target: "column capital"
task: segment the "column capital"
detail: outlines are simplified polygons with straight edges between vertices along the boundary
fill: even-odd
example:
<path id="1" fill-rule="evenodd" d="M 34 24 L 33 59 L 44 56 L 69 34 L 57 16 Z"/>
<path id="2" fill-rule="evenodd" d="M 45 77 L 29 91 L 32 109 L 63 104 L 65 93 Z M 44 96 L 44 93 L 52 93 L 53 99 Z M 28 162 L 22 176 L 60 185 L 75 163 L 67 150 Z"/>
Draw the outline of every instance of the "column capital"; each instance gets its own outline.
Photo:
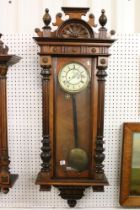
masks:
<path id="1" fill-rule="evenodd" d="M 108 66 L 108 57 L 100 56 L 99 55 L 97 62 L 97 68 L 100 70 L 105 70 Z"/>

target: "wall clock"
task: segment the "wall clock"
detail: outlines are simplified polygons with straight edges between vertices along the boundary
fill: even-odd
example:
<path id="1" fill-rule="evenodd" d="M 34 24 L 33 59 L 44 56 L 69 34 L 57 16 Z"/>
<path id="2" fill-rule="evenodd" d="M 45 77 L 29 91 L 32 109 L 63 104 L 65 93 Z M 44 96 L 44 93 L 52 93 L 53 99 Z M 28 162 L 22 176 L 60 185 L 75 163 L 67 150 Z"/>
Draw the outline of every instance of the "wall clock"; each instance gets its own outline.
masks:
<path id="1" fill-rule="evenodd" d="M 94 15 L 90 14 L 87 22 L 81 18 L 88 12 L 89 8 L 69 8 L 63 7 L 62 10 L 69 18 L 64 21 L 60 12 L 56 16 L 56 22 L 52 24 L 58 28 L 53 32 L 50 26 L 51 21 L 51 17 L 47 8 L 43 17 L 44 25 L 42 32 L 39 28 L 35 30 L 39 37 L 33 38 L 40 47 L 40 64 L 42 68 L 41 74 L 42 76 L 43 130 L 42 151 L 41 155 L 42 163 L 42 167 L 37 177 L 36 184 L 40 185 L 42 191 L 49 191 L 52 185 L 60 190 L 60 196 L 68 202 L 69 206 L 74 207 L 78 199 L 82 198 L 84 191 L 87 187 L 92 187 L 93 191 L 104 192 L 104 186 L 108 185 L 108 181 L 105 175 L 103 162 L 105 158 L 103 144 L 104 110 L 105 78 L 107 75 L 106 71 L 108 64 L 109 48 L 115 40 L 110 37 L 114 34 L 113 30 L 109 36 L 105 27 L 107 20 L 104 9 L 99 19 L 100 26 L 99 33 L 95 33 L 93 29 L 96 25 L 94 19 Z"/>
<path id="2" fill-rule="evenodd" d="M 9 166 L 10 162 L 8 154 L 8 147 L 7 120 L 7 104 L 6 77 L 8 69 L 8 67 L 17 63 L 21 58 L 15 55 L 8 54 L 8 47 L 3 45 L 5 44 L 0 40 L 0 190 L 5 194 L 9 192 L 9 188 L 11 188 L 14 184 L 18 177 L 18 175 L 16 174 L 11 174 L 9 170 Z M 2 35 L 3 34 L 0 34 L 0 39 Z"/>

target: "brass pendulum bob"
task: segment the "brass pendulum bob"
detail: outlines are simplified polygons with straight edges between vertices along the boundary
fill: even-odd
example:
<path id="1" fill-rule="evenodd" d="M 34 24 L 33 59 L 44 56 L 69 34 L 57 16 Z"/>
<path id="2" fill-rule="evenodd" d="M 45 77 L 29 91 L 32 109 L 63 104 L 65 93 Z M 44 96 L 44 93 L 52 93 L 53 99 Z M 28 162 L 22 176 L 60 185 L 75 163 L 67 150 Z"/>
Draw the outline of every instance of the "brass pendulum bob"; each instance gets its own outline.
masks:
<path id="1" fill-rule="evenodd" d="M 87 154 L 83 149 L 79 148 L 78 132 L 77 121 L 77 116 L 76 103 L 76 99 L 74 94 L 72 94 L 72 101 L 73 113 L 73 117 L 74 133 L 74 144 L 75 148 L 71 149 L 69 154 L 68 161 L 69 166 L 76 170 L 80 172 L 86 170 L 88 165 L 88 158 Z"/>

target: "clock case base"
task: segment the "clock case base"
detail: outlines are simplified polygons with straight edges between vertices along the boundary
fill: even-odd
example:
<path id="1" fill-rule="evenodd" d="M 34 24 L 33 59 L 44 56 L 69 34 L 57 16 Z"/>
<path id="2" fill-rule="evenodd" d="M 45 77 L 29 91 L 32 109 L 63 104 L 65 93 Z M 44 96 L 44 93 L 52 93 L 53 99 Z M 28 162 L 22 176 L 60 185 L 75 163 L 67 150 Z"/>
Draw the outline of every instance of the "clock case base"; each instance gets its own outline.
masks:
<path id="1" fill-rule="evenodd" d="M 51 187 L 53 186 L 57 188 L 60 192 L 59 196 L 64 199 L 67 200 L 68 205 L 71 207 L 75 207 L 76 203 L 77 205 L 77 200 L 80 200 L 84 195 L 85 188 L 92 187 L 94 193 L 95 192 L 104 192 L 104 186 L 108 186 L 109 185 L 108 181 L 106 177 L 102 178 L 102 180 L 94 179 L 85 180 L 83 179 L 73 179 L 73 182 L 72 182 L 68 179 L 51 179 L 47 178 L 48 176 L 48 174 L 44 172 L 40 172 L 38 175 L 36 182 L 37 185 L 40 185 L 40 191 L 51 191 Z"/>

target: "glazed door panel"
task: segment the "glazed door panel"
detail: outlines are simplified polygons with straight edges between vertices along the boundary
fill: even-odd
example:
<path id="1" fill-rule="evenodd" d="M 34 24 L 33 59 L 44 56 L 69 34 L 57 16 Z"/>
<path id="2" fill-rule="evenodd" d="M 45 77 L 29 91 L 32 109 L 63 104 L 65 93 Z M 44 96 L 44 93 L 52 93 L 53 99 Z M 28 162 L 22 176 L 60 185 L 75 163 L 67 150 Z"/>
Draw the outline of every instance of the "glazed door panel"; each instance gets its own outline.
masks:
<path id="1" fill-rule="evenodd" d="M 57 64 L 55 82 L 55 115 L 55 154 L 56 160 L 55 158 L 56 164 L 55 173 L 56 177 L 76 177 L 74 176 L 83 177 L 89 177 L 89 171 L 91 162 L 90 158 L 91 150 L 91 133 L 92 135 L 91 126 L 91 59 L 87 58 L 79 58 L 78 61 L 81 65 L 82 63 L 90 76 L 90 80 L 87 87 L 79 92 L 73 93 L 65 92 L 61 87 L 58 80 L 58 76 L 59 72 L 67 63 L 71 63 L 76 62 L 75 58 L 57 58 Z M 80 163 L 81 159 L 83 161 Z"/>

